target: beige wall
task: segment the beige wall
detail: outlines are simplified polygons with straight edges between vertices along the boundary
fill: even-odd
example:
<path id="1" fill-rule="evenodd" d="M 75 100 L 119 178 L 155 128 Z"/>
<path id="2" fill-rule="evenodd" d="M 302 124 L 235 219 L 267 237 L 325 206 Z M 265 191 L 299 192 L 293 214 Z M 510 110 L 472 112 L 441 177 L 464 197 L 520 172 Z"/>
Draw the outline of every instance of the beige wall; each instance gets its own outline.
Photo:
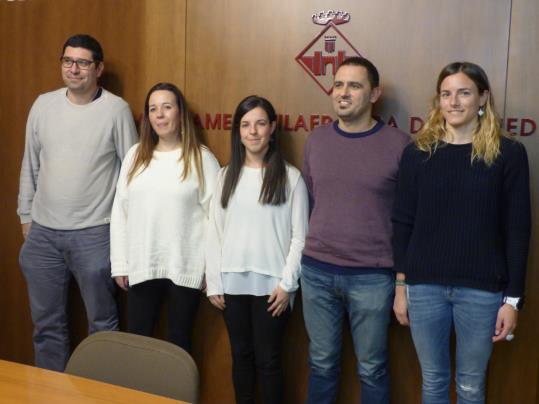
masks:
<path id="1" fill-rule="evenodd" d="M 213 120 L 220 114 L 232 114 L 241 97 L 255 93 L 269 98 L 292 128 L 300 115 L 309 122 L 332 114 L 329 98 L 294 58 L 325 28 L 311 23 L 311 14 L 329 8 L 326 1 L 198 0 L 96 0 L 84 3 L 73 0 L 0 0 L 0 125 L 4 148 L 0 148 L 0 181 L 3 191 L 0 225 L 4 229 L 0 243 L 0 308 L 0 357 L 28 363 L 32 362 L 31 329 L 25 285 L 17 265 L 17 254 L 22 241 L 15 211 L 26 115 L 37 94 L 61 86 L 58 58 L 64 39 L 75 32 L 87 32 L 97 37 L 105 49 L 106 69 L 105 86 L 129 101 L 136 118 L 140 116 L 147 88 L 159 81 L 173 81 L 182 88 L 193 109 L 206 127 L 206 114 Z M 539 120 L 538 98 L 535 83 L 539 61 L 537 24 L 539 8 L 535 0 L 461 0 L 447 1 L 352 0 L 332 2 L 330 7 L 350 12 L 351 21 L 336 27 L 358 52 L 374 61 L 381 73 L 384 96 L 376 112 L 387 121 L 391 116 L 399 127 L 409 131 L 411 118 L 424 116 L 434 90 L 436 75 L 444 64 L 455 60 L 470 60 L 481 64 L 489 74 L 499 110 L 514 121 L 518 133 L 521 118 Z M 490 403 L 537 403 L 538 363 L 539 356 L 536 346 L 539 330 L 535 322 L 539 310 L 536 241 L 538 224 L 535 219 L 528 281 L 528 304 L 521 316 L 515 342 L 496 345 L 489 373 L 488 394 Z M 205 301 L 201 306 L 195 332 L 194 355 L 202 372 L 202 403 L 232 402 L 228 338 L 220 314 Z M 390 337 L 393 403 L 419 403 L 420 391 L 419 369 L 408 330 L 392 323 Z M 299 303 L 290 321 L 286 338 L 285 359 L 286 392 L 288 403 L 299 403 L 305 398 L 307 375 L 307 342 Z M 356 401 L 358 389 L 349 334 L 345 336 L 340 404 Z M 301 163 L 303 146 L 308 130 L 282 131 L 281 142 L 288 160 L 297 165 Z M 539 133 L 520 138 L 529 150 L 534 207 L 538 199 L 539 147 L 537 139 Z M 229 150 L 227 130 L 203 129 L 203 135 L 222 164 L 227 162 Z M 85 321 L 80 298 L 73 292 L 72 305 L 74 341 L 80 340 L 85 334 Z"/>

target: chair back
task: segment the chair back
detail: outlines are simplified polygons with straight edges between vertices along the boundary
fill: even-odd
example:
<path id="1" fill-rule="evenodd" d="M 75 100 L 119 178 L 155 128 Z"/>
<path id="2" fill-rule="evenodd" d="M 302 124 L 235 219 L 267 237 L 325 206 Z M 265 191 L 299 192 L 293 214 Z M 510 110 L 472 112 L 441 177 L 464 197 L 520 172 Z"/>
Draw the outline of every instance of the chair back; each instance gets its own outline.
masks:
<path id="1" fill-rule="evenodd" d="M 75 350 L 68 362 L 65 372 L 71 374 L 167 397 L 192 403 L 196 403 L 198 399 L 199 377 L 197 366 L 189 354 L 181 348 L 171 343 L 153 338 L 116 331 L 103 331 L 92 334 L 82 341 Z"/>

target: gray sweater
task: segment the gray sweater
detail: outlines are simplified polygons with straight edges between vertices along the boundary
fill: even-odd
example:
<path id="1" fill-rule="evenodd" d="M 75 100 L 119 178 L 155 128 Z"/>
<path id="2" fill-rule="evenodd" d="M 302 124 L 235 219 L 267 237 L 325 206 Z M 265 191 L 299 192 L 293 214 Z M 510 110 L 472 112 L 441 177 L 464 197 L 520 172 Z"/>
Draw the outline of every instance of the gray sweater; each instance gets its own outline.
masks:
<path id="1" fill-rule="evenodd" d="M 346 267 L 365 268 L 389 268 L 393 266 L 391 239 L 392 230 L 391 213 L 395 191 L 397 174 L 401 153 L 410 140 L 409 136 L 403 132 L 380 122 L 371 130 L 358 133 L 348 133 L 339 129 L 336 122 L 314 130 L 307 140 L 304 155 L 303 173 L 311 199 L 311 214 L 308 233 L 303 255 L 325 263 Z"/>
<path id="2" fill-rule="evenodd" d="M 121 162 L 127 151 L 137 140 L 137 132 L 129 106 L 124 100 L 105 90 L 100 97 L 88 104 L 76 106 L 66 98 L 66 87 L 39 96 L 32 107 L 27 121 L 25 150 L 21 170 L 17 212 L 23 224 L 33 221 L 49 228 L 67 230 L 85 228 L 108 223 Z"/>

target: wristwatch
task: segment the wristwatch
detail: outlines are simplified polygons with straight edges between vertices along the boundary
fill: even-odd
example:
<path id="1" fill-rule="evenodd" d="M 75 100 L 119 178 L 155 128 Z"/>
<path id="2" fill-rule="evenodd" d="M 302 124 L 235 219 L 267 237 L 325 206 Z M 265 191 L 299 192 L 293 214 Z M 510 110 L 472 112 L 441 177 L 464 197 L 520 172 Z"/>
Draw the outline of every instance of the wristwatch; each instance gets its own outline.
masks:
<path id="1" fill-rule="evenodd" d="M 512 306 L 514 310 L 519 311 L 523 306 L 524 302 L 524 298 L 520 297 L 515 297 L 505 296 L 503 299 L 503 303 Z"/>

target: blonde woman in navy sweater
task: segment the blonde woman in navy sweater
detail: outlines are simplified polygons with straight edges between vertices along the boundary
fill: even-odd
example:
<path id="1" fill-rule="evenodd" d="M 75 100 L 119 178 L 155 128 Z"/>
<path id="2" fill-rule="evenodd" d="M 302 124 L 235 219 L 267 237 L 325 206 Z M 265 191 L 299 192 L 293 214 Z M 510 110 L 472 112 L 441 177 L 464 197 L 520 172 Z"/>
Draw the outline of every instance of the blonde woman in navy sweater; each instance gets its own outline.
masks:
<path id="1" fill-rule="evenodd" d="M 436 94 L 428 120 L 412 144 L 405 149 L 401 161 L 393 216 L 395 268 L 397 275 L 394 310 L 400 324 L 410 325 L 423 376 L 423 403 L 449 403 L 449 389 L 451 374 L 449 342 L 451 330 L 454 325 L 456 337 L 456 388 L 459 403 L 484 403 L 486 369 L 494 341 L 513 340 L 520 306 L 523 301 L 525 276 L 530 234 L 530 204 L 528 160 L 524 146 L 502 134 L 487 76 L 480 66 L 466 62 L 456 62 L 445 67 L 439 75 Z"/>

